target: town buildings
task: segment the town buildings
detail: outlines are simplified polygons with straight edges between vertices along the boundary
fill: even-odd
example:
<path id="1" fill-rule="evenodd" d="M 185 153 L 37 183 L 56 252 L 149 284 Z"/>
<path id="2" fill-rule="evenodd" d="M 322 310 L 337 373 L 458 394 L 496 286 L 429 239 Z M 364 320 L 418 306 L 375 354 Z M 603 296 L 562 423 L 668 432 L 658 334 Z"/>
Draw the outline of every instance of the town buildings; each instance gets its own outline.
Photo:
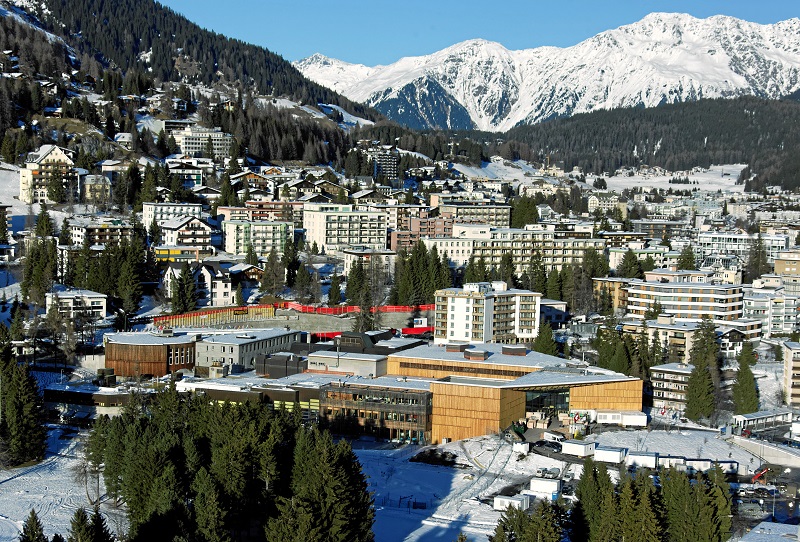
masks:
<path id="1" fill-rule="evenodd" d="M 291 223 L 250 220 L 226 220 L 222 222 L 223 230 L 225 251 L 234 254 L 247 254 L 251 247 L 257 256 L 266 258 L 273 249 L 280 258 L 283 254 L 284 246 L 287 239 L 292 239 L 293 228 Z"/>
<path id="2" fill-rule="evenodd" d="M 227 158 L 230 154 L 230 147 L 234 138 L 229 134 L 222 132 L 220 128 L 207 129 L 196 126 L 187 126 L 180 130 L 173 131 L 172 135 L 176 143 L 180 148 L 182 153 L 192 156 L 198 156 L 203 155 L 210 139 L 214 155 L 213 159 L 220 160 Z"/>
<path id="3" fill-rule="evenodd" d="M 449 288 L 436 291 L 435 299 L 434 341 L 438 344 L 457 341 L 469 343 L 515 343 L 533 340 L 538 335 L 540 320 L 540 307 L 542 294 L 525 290 L 509 289 L 504 281 L 488 283 L 468 283 L 462 288 Z"/>
<path id="4" fill-rule="evenodd" d="M 193 203 L 169 203 L 143 202 L 142 223 L 148 229 L 154 220 L 160 225 L 165 221 L 178 217 L 189 216 L 200 218 L 202 211 L 202 205 Z"/>
<path id="5" fill-rule="evenodd" d="M 381 212 L 354 210 L 352 205 L 346 204 L 306 204 L 304 211 L 303 222 L 306 233 L 306 244 L 311 247 L 315 242 L 319 249 L 327 254 L 337 254 L 349 246 L 360 246 L 377 249 L 384 249 L 386 245 L 386 215 Z"/>
<path id="6" fill-rule="evenodd" d="M 43 145 L 36 151 L 28 154 L 24 168 L 19 169 L 20 180 L 19 199 L 25 203 L 53 203 L 48 197 L 48 183 L 54 175 L 61 176 L 63 187 L 69 187 L 70 182 L 77 182 L 77 178 L 73 170 L 74 164 L 74 153 L 67 149 L 53 145 Z"/>

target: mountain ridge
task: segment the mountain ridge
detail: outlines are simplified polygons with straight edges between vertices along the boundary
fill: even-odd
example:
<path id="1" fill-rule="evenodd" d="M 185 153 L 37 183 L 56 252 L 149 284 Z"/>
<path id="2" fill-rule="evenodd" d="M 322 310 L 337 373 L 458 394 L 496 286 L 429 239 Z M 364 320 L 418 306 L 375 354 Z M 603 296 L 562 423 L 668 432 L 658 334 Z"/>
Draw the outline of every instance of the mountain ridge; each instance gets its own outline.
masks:
<path id="1" fill-rule="evenodd" d="M 347 63 L 318 54 L 293 63 L 306 77 L 358 101 L 374 107 L 391 118 L 415 128 L 475 129 L 504 132 L 512 127 L 599 109 L 655 105 L 707 98 L 752 95 L 765 98 L 777 98 L 800 89 L 800 19 L 792 18 L 768 26 L 722 15 L 699 19 L 686 14 L 652 13 L 637 22 L 605 31 L 567 48 L 549 46 L 513 51 L 498 43 L 480 39 L 467 40 L 428 55 L 402 58 L 390 65 L 373 67 Z M 418 93 L 435 103 L 453 102 L 468 113 L 471 123 L 455 120 L 424 99 L 415 102 L 406 98 L 414 94 L 408 86 L 441 90 Z M 403 107 L 385 105 L 401 88 L 406 99 Z M 427 124 L 408 121 L 427 118 Z"/>

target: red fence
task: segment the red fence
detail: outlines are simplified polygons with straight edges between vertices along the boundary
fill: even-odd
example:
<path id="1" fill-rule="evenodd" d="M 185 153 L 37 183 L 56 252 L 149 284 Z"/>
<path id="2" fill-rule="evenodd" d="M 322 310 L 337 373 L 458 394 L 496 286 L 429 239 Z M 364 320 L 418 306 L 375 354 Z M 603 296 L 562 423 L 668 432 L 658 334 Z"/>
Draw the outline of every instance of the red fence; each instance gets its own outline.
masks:
<path id="1" fill-rule="evenodd" d="M 305 305 L 295 302 L 280 302 L 275 304 L 275 308 L 295 310 L 302 313 L 309 313 L 331 315 L 340 315 L 360 312 L 360 307 L 354 305 L 331 307 L 320 307 Z M 415 306 L 404 306 L 388 305 L 384 306 L 373 307 L 371 312 L 392 313 L 397 313 L 414 312 Z M 421 311 L 434 310 L 434 304 L 427 304 L 416 307 Z"/>
<path id="2" fill-rule="evenodd" d="M 193 326 L 204 326 L 231 323 L 240 323 L 255 320 L 262 320 L 274 318 L 274 311 L 279 308 L 293 310 L 303 313 L 330 315 L 336 316 L 359 312 L 361 307 L 355 306 L 320 307 L 305 305 L 294 302 L 280 302 L 275 304 L 251 305 L 243 307 L 230 307 L 202 310 L 181 314 L 156 316 L 153 320 L 155 326 L 168 327 Z M 413 312 L 416 308 L 412 306 L 379 306 L 372 308 L 372 312 L 391 313 L 400 313 Z M 434 304 L 417 306 L 419 311 L 434 310 Z"/>

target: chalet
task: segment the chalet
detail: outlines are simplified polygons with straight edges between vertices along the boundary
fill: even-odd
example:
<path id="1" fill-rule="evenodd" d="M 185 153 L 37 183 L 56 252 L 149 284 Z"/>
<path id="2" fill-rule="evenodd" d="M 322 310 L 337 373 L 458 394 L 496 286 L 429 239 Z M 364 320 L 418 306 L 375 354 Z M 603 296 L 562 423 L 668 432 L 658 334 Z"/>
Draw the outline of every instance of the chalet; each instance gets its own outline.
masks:
<path id="1" fill-rule="evenodd" d="M 161 237 L 163 244 L 171 246 L 189 246 L 201 248 L 202 249 L 210 249 L 212 228 L 206 221 L 194 216 L 178 216 L 162 222 L 160 226 L 161 230 Z"/>
<path id="2" fill-rule="evenodd" d="M 70 180 L 75 180 L 74 167 L 74 155 L 73 151 L 53 145 L 43 145 L 36 151 L 29 154 L 26 160 L 25 168 L 20 169 L 20 185 L 19 200 L 25 203 L 36 203 L 49 202 L 47 195 L 47 183 L 55 173 L 62 175 L 64 186 L 68 188 Z"/>

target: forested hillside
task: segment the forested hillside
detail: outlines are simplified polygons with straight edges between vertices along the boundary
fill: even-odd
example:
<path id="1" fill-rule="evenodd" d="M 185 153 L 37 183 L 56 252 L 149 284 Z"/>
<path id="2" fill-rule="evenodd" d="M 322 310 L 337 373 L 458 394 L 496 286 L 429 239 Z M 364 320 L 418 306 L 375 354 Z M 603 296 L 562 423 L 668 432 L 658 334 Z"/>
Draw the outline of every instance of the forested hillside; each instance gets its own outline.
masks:
<path id="1" fill-rule="evenodd" d="M 762 100 L 750 96 L 731 100 L 721 99 L 669 105 L 646 109 L 621 109 L 596 112 L 513 129 L 506 134 L 508 140 L 519 142 L 511 150 L 523 159 L 563 161 L 568 169 L 578 165 L 588 172 L 612 172 L 621 167 L 645 164 L 660 166 L 673 171 L 714 164 L 746 163 L 757 177 L 753 182 L 753 188 L 771 184 L 781 184 L 788 189 L 800 186 L 800 162 L 797 158 L 800 150 L 800 103 L 788 100 Z"/>
<path id="2" fill-rule="evenodd" d="M 280 56 L 264 48 L 242 42 L 201 28 L 184 17 L 152 0 L 44 0 L 37 14 L 53 33 L 61 35 L 84 56 L 98 56 L 103 60 L 126 71 L 132 69 L 147 71 L 157 80 L 208 83 L 216 81 L 254 85 L 261 94 L 287 96 L 314 105 L 319 102 L 335 104 L 363 118 L 377 119 L 379 115 L 373 110 L 352 102 L 330 90 L 308 80 Z"/>

